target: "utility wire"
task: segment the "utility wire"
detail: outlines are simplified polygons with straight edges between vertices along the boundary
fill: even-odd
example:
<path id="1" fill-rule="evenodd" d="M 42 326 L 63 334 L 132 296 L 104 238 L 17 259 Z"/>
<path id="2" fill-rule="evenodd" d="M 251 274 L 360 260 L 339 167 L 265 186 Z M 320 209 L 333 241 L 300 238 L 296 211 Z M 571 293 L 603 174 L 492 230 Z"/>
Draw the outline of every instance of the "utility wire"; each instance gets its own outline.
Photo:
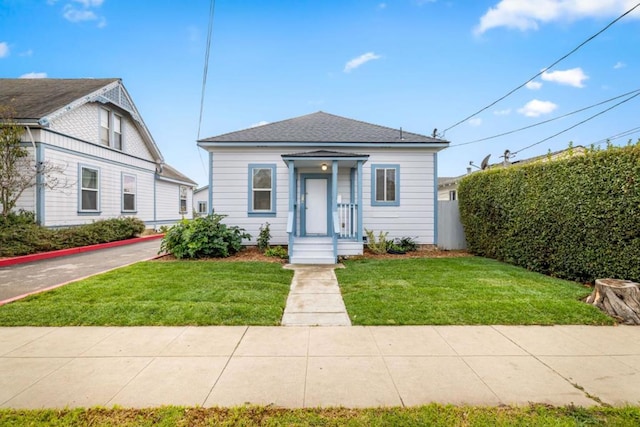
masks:
<path id="1" fill-rule="evenodd" d="M 202 82 L 200 106 L 197 136 L 197 140 L 200 139 L 202 120 L 203 118 L 204 102 L 205 97 L 208 72 L 208 67 L 209 61 L 213 27 L 215 6 L 215 0 L 210 0 L 210 6 L 208 28 L 207 39 L 205 53 L 203 76 Z M 208 171 L 203 159 L 201 151 L 197 149 L 202 167 L 205 174 L 209 172 Z"/>
<path id="2" fill-rule="evenodd" d="M 483 108 L 463 119 L 457 122 L 443 131 L 442 136 L 449 130 L 454 128 L 493 106 L 506 98 L 533 80 L 541 75 L 546 71 L 550 69 L 577 51 L 609 28 L 617 22 L 640 6 L 640 2 L 612 21 L 602 29 L 587 39 L 572 50 L 548 66 L 520 85 L 513 89 L 503 96 L 499 98 Z"/>
<path id="3" fill-rule="evenodd" d="M 521 131 L 535 127 L 576 114 L 612 101 L 632 94 L 640 91 L 640 89 L 637 89 L 614 97 L 568 113 L 523 127 L 517 129 L 486 137 L 474 140 L 452 145 L 448 148 L 452 148 L 467 145 L 492 139 L 512 134 Z"/>
<path id="4" fill-rule="evenodd" d="M 608 108 L 597 113 L 582 121 L 577 123 L 572 126 L 561 131 L 555 134 L 527 146 L 516 151 L 511 154 L 514 155 L 519 153 L 534 146 L 538 145 L 559 135 L 564 133 L 584 123 L 613 109 L 622 104 L 627 102 L 636 97 L 640 95 L 640 92 L 627 98 Z"/>
<path id="5" fill-rule="evenodd" d="M 208 32 L 206 45 L 204 66 L 202 83 L 201 94 L 200 107 L 197 139 L 200 139 L 200 135 L 203 113 L 204 107 L 204 103 L 207 79 L 208 72 L 208 68 L 212 35 L 214 17 L 215 5 L 215 0 L 211 0 L 210 5 L 209 19 L 208 28 Z"/>
<path id="6" fill-rule="evenodd" d="M 625 137 L 626 136 L 631 135 L 640 131 L 640 127 L 635 127 L 635 128 L 627 130 L 600 140 L 593 143 L 591 144 L 596 145 L 600 145 L 605 142 Z"/>

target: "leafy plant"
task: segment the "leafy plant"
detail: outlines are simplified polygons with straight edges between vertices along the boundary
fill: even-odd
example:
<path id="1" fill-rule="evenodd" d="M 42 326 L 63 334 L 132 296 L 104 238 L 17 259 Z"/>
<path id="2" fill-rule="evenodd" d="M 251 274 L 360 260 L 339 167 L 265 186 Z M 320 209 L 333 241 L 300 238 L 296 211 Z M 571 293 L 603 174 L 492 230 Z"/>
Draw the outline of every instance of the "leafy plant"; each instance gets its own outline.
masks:
<path id="1" fill-rule="evenodd" d="M 267 222 L 259 227 L 259 235 L 257 239 L 257 244 L 258 248 L 262 253 L 269 249 L 269 243 L 271 238 L 270 229 L 270 224 Z"/>
<path id="2" fill-rule="evenodd" d="M 213 214 L 191 220 L 184 219 L 168 230 L 161 243 L 160 251 L 165 251 L 179 259 L 186 258 L 227 257 L 236 253 L 242 249 L 242 239 L 248 239 L 252 238 L 245 230 L 236 226 L 228 226 L 221 222 L 227 215 Z"/>
<path id="3" fill-rule="evenodd" d="M 273 257 L 277 257 L 283 259 L 287 259 L 288 257 L 288 250 L 281 246 L 274 246 L 276 247 L 271 247 L 266 249 L 264 253 L 266 256 Z"/>
<path id="4" fill-rule="evenodd" d="M 377 238 L 372 230 L 364 229 L 367 236 L 367 247 L 373 252 L 377 254 L 383 254 L 387 252 L 388 247 L 389 243 L 387 240 L 388 232 L 380 231 Z"/>
<path id="5" fill-rule="evenodd" d="M 418 245 L 415 239 L 411 237 L 405 237 L 407 236 L 400 238 L 396 238 L 394 241 L 394 246 L 405 252 L 409 252 L 416 251 L 418 247 Z"/>

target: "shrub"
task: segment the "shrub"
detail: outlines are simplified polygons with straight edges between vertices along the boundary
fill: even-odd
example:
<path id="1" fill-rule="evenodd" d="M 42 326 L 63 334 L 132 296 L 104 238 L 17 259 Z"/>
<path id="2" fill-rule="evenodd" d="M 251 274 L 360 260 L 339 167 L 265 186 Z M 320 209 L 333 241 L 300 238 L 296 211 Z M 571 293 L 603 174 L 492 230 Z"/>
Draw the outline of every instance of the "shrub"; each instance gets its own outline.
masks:
<path id="1" fill-rule="evenodd" d="M 593 282 L 596 278 L 609 277 L 640 281 L 640 216 L 637 211 L 640 204 L 640 143 L 624 147 L 611 147 L 606 150 L 591 150 L 583 156 L 575 156 L 565 160 L 489 170 L 472 174 L 464 178 L 459 185 L 460 213 L 469 249 L 474 254 L 498 259 L 546 274 L 583 282 Z"/>
<path id="2" fill-rule="evenodd" d="M 287 249 L 286 249 L 281 246 L 274 246 L 276 247 L 271 247 L 266 249 L 264 253 L 266 256 L 273 257 L 277 257 L 283 259 L 287 259 L 288 257 L 288 253 Z"/>
<path id="3" fill-rule="evenodd" d="M 259 231 L 259 235 L 257 239 L 257 244 L 258 248 L 261 252 L 265 252 L 269 247 L 269 243 L 271 238 L 270 229 L 270 225 L 267 221 L 265 224 L 260 226 Z"/>
<path id="4" fill-rule="evenodd" d="M 177 224 L 169 229 L 162 241 L 160 250 L 169 253 L 179 259 L 186 258 L 227 257 L 240 251 L 242 247 L 242 240 L 252 238 L 245 230 L 236 226 L 228 226 L 221 222 L 227 215 L 213 214 L 190 220 L 182 220 Z"/>
<path id="5" fill-rule="evenodd" d="M 92 223 L 73 227 L 57 229 L 51 229 L 37 225 L 32 212 L 21 212 L 17 214 L 12 214 L 0 222 L 0 256 L 16 256 L 54 250 L 71 248 L 128 239 L 135 237 L 144 231 L 145 227 L 144 222 L 134 217 L 125 217 L 96 221 Z"/>
<path id="6" fill-rule="evenodd" d="M 373 231 L 365 228 L 365 232 L 367 236 L 367 247 L 373 252 L 377 254 L 383 254 L 387 252 L 388 247 L 391 242 L 387 240 L 388 232 L 380 231 L 377 239 Z"/>
<path id="7" fill-rule="evenodd" d="M 418 247 L 418 245 L 414 238 L 410 237 L 403 237 L 401 238 L 396 238 L 394 241 L 394 246 L 395 246 L 400 250 L 405 252 L 409 252 L 416 251 Z"/>

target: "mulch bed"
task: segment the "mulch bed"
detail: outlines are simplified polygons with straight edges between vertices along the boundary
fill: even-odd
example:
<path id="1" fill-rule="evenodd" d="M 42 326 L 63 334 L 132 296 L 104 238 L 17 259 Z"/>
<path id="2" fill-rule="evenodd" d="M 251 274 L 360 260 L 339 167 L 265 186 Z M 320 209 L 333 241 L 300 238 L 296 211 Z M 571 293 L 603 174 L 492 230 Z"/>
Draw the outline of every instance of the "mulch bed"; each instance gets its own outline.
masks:
<path id="1" fill-rule="evenodd" d="M 437 258 L 460 257 L 469 256 L 469 253 L 465 251 L 445 251 L 433 248 L 424 249 L 404 254 L 375 254 L 365 247 L 364 254 L 359 256 L 350 256 L 349 259 L 396 259 L 419 258 Z M 243 248 L 239 253 L 226 258 L 208 258 L 197 260 L 200 261 L 236 261 L 240 262 L 253 261 L 269 262 L 285 264 L 288 261 L 275 257 L 269 257 L 260 252 L 256 246 L 248 246 Z M 156 261 L 172 261 L 177 259 L 171 255 L 165 255 L 156 259 Z"/>

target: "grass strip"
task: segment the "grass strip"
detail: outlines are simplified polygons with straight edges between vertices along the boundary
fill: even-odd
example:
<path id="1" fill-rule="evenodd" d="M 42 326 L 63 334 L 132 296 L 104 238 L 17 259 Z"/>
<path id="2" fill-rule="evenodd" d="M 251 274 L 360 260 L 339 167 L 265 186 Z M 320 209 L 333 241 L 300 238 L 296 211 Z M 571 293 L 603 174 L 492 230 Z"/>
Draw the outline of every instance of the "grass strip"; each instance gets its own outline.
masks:
<path id="1" fill-rule="evenodd" d="M 0 307 L 0 326 L 121 326 L 232 325 L 279 325 L 284 308 L 293 272 L 283 269 L 280 264 L 260 262 L 235 262 L 173 261 L 163 262 L 152 261 L 135 264 L 73 283 L 60 288 Z"/>
<path id="2" fill-rule="evenodd" d="M 349 260 L 345 262 L 346 268 L 336 270 L 344 301 L 353 325 L 544 325 L 567 324 L 604 325 L 614 324 L 613 320 L 592 306 L 580 301 L 592 291 L 589 287 L 573 282 L 556 279 L 493 260 L 479 257 L 461 257 L 457 258 L 424 258 L 381 260 L 369 259 Z"/>
<path id="3" fill-rule="evenodd" d="M 0 425 L 7 426 L 163 426 L 355 426 L 502 426 L 640 426 L 640 408 L 636 406 L 613 408 L 596 407 L 584 408 L 571 406 L 553 407 L 544 405 L 488 407 L 458 406 L 431 404 L 424 406 L 405 408 L 348 409 L 344 408 L 310 409 L 285 409 L 272 407 L 252 406 L 229 408 L 176 407 L 172 406 L 145 409 L 103 408 L 53 410 L 0 410 Z"/>

